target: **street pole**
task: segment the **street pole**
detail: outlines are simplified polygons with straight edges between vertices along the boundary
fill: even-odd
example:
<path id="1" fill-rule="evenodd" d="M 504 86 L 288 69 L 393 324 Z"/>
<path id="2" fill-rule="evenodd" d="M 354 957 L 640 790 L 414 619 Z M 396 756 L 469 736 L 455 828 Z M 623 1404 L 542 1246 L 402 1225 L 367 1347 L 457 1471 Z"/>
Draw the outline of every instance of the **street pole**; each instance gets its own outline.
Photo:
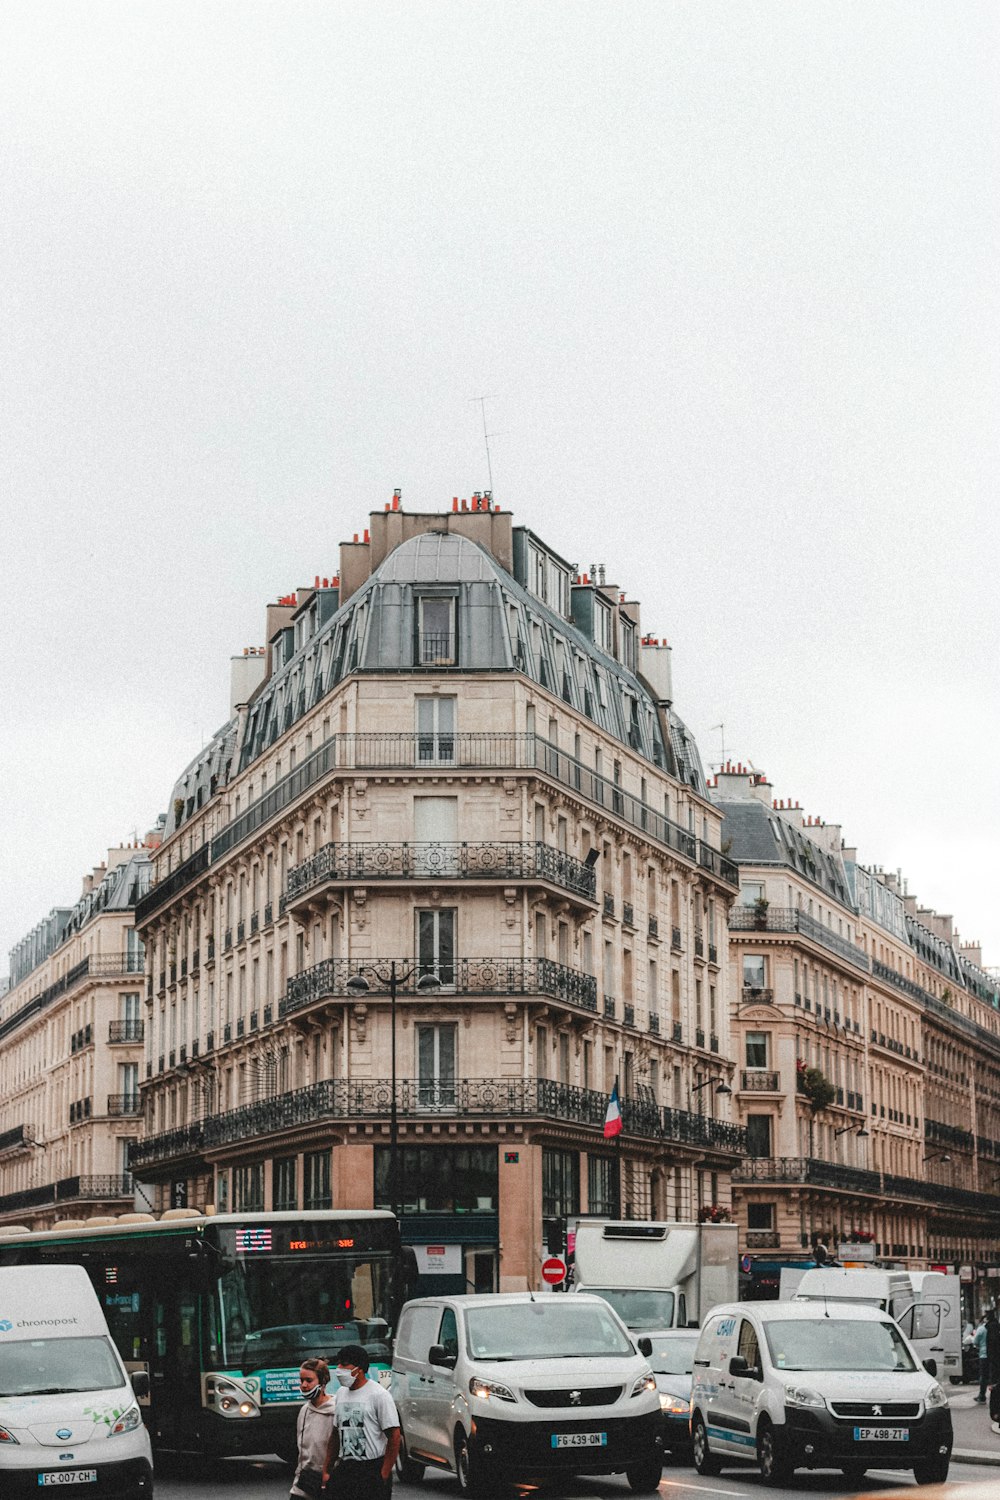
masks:
<path id="1" fill-rule="evenodd" d="M 396 1017 L 397 993 L 397 979 L 395 959 L 390 965 L 389 987 L 390 991 L 391 1063 L 390 1140 L 390 1195 L 393 1214 L 399 1219 L 399 1184 L 397 1084 Z"/>

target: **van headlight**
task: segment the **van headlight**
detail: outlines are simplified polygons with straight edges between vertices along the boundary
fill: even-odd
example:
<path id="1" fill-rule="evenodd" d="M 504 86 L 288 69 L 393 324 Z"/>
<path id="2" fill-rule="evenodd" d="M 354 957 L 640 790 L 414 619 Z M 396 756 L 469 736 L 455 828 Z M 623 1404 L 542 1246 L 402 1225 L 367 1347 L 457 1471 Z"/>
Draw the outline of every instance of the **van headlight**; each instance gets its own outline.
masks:
<path id="1" fill-rule="evenodd" d="M 681 1417 L 689 1416 L 691 1408 L 690 1401 L 676 1395 L 661 1393 L 659 1398 L 661 1411 L 666 1415 Z"/>
<path id="2" fill-rule="evenodd" d="M 469 1390 L 472 1395 L 480 1399 L 487 1399 L 491 1397 L 498 1400 L 509 1402 L 516 1402 L 516 1398 L 512 1391 L 505 1385 L 499 1382 L 472 1377 L 469 1383 Z"/>
<path id="3" fill-rule="evenodd" d="M 783 1388 L 786 1405 L 800 1407 L 825 1407 L 825 1398 L 818 1392 L 805 1386 L 787 1385 Z"/>
<path id="4" fill-rule="evenodd" d="M 137 1405 L 132 1405 L 120 1415 L 110 1429 L 109 1436 L 118 1435 L 136 1430 L 141 1424 L 141 1415 Z"/>
<path id="5" fill-rule="evenodd" d="M 636 1379 L 630 1392 L 630 1398 L 636 1397 L 646 1392 L 653 1391 L 657 1389 L 655 1378 L 651 1371 L 647 1370 Z"/>
<path id="6" fill-rule="evenodd" d="M 940 1384 L 934 1383 L 930 1388 L 925 1398 L 925 1406 L 929 1409 L 939 1408 L 948 1406 L 948 1397 Z"/>

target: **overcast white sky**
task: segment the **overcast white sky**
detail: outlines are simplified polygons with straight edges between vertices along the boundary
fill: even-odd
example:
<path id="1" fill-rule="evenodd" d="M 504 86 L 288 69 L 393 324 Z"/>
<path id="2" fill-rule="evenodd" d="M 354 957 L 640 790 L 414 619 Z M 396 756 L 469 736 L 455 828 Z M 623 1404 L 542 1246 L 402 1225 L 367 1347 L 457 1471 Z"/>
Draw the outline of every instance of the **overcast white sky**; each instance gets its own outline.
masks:
<path id="1" fill-rule="evenodd" d="M 401 486 L 406 507 L 430 510 L 487 484 L 480 409 L 469 399 L 488 392 L 495 496 L 574 562 L 597 562 L 643 606 L 643 626 L 673 643 L 676 701 L 710 763 L 725 749 L 767 771 L 778 794 L 843 827 L 865 862 L 904 868 L 912 889 L 1000 963 L 998 609 L 998 6 L 994 3 L 504 3 L 6 3 L 0 12 L 0 466 L 3 588 L 0 958 L 54 905 L 73 903 L 83 871 L 166 809 L 174 777 L 228 713 L 228 656 L 263 640 L 264 602 L 337 567 L 337 545 Z"/>

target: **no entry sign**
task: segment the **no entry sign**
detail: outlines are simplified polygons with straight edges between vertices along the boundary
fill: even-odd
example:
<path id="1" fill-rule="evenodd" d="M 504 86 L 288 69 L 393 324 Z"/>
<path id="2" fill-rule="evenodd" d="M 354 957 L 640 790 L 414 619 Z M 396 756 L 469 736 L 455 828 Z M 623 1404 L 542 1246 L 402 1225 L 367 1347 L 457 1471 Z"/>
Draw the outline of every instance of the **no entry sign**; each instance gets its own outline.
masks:
<path id="1" fill-rule="evenodd" d="M 567 1273 L 567 1266 L 563 1259 L 553 1256 L 544 1261 L 541 1268 L 541 1274 L 543 1281 L 550 1285 L 555 1285 L 565 1280 Z"/>

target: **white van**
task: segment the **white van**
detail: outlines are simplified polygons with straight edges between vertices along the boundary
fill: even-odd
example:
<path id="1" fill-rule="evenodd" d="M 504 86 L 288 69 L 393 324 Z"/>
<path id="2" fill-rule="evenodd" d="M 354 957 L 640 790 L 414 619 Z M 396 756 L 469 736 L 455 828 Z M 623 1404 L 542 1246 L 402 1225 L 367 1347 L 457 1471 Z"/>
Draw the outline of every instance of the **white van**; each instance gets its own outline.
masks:
<path id="1" fill-rule="evenodd" d="M 107 1500 L 145 1500 L 153 1494 L 151 1444 L 136 1399 L 149 1376 L 142 1374 L 130 1379 L 108 1331 L 106 1320 L 87 1273 L 79 1266 L 0 1267 L 0 1492 L 5 1500 L 71 1485 L 81 1494 Z"/>
<path id="2" fill-rule="evenodd" d="M 661 1403 L 648 1358 L 649 1340 L 634 1341 L 612 1308 L 601 1298 L 585 1294 L 517 1293 L 449 1296 L 411 1301 L 402 1308 L 394 1349 L 391 1384 L 403 1431 L 397 1472 L 405 1483 L 420 1479 L 427 1466 L 455 1471 L 463 1495 L 481 1494 L 504 1479 L 624 1472 L 634 1493 L 654 1493 L 662 1473 Z"/>
<path id="3" fill-rule="evenodd" d="M 728 1461 L 756 1461 L 766 1482 L 781 1483 L 797 1468 L 839 1468 L 853 1488 L 870 1468 L 911 1468 L 919 1485 L 946 1480 L 953 1440 L 951 1413 L 931 1360 L 923 1368 L 899 1327 L 882 1310 L 855 1303 L 778 1302 L 736 1303 L 713 1309 L 703 1328 L 695 1354 L 691 1406 L 691 1434 L 695 1467 L 700 1474 L 714 1475 Z"/>
<path id="4" fill-rule="evenodd" d="M 799 1278 L 794 1294 L 798 1300 L 858 1302 L 877 1307 L 886 1312 L 899 1324 L 920 1359 L 933 1358 L 942 1378 L 953 1379 L 961 1374 L 961 1324 L 960 1285 L 958 1276 L 932 1272 L 901 1272 L 875 1268 L 824 1267 L 807 1269 Z"/>

